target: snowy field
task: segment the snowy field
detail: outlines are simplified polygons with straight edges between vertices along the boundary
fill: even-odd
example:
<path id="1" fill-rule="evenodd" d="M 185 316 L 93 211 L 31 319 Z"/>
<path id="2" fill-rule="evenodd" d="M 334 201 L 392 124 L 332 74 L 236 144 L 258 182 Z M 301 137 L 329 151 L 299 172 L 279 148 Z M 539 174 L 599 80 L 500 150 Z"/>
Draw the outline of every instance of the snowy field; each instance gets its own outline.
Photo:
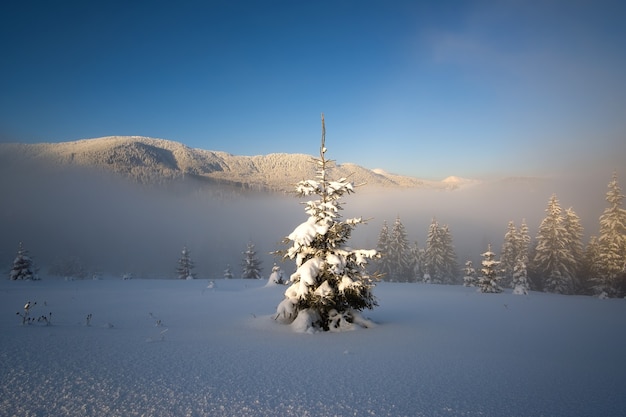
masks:
<path id="1" fill-rule="evenodd" d="M 344 333 L 299 334 L 271 319 L 286 287 L 265 287 L 265 281 L 217 280 L 211 289 L 208 280 L 131 280 L 108 279 L 97 281 L 73 281 L 45 280 L 38 282 L 0 281 L 0 416 L 615 416 L 626 414 L 626 300 L 534 293 L 527 296 L 476 293 L 474 289 L 436 285 L 380 283 L 374 290 L 381 306 L 365 314 L 379 325 Z M 26 301 L 37 302 L 30 314 L 35 318 L 52 313 L 50 326 L 40 322 L 24 326 L 16 312 L 22 312 Z"/>

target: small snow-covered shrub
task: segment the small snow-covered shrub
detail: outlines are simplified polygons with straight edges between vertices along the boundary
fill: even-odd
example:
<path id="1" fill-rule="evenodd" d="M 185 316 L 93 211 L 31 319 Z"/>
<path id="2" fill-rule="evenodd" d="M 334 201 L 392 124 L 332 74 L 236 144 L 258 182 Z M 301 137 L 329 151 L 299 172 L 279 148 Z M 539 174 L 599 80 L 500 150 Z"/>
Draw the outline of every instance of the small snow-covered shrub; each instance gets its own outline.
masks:
<path id="1" fill-rule="evenodd" d="M 512 292 L 513 294 L 518 295 L 526 295 L 528 294 L 528 290 L 527 287 L 520 285 L 516 285 L 518 286 L 515 286 Z"/>
<path id="2" fill-rule="evenodd" d="M 285 283 L 284 280 L 283 272 L 282 270 L 278 265 L 274 264 L 273 268 L 267 283 L 266 286 L 278 285 L 282 285 Z"/>

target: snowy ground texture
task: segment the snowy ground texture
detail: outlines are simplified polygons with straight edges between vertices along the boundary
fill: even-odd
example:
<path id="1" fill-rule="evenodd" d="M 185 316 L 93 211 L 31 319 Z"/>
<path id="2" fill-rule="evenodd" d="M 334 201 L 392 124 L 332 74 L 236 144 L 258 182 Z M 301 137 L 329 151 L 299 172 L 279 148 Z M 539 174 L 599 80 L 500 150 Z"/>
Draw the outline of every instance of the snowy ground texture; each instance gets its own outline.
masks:
<path id="1" fill-rule="evenodd" d="M 271 320 L 285 286 L 264 287 L 265 281 L 216 280 L 212 289 L 207 280 L 180 281 L 107 279 L 98 281 L 0 282 L 0 416 L 531 416 L 617 416 L 626 415 L 626 300 L 532 293 L 527 296 L 476 293 L 474 289 L 455 286 L 381 283 L 374 289 L 381 306 L 367 314 L 378 326 L 344 333 L 300 334 Z M 37 301 L 30 314 L 35 318 L 52 312 L 52 326 L 41 323 L 22 325 L 19 315 L 27 301 Z M 88 326 L 87 314 L 93 314 Z"/>

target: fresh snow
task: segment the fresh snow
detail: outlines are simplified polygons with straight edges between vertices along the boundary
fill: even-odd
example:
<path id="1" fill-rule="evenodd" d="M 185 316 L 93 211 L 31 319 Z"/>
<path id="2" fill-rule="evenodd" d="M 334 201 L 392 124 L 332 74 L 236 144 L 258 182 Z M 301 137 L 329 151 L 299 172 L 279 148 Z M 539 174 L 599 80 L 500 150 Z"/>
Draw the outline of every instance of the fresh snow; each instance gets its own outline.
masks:
<path id="1" fill-rule="evenodd" d="M 318 234 L 323 236 L 327 231 L 329 226 L 318 224 L 317 220 L 314 216 L 310 216 L 307 221 L 297 226 L 295 230 L 287 238 L 293 241 L 300 246 L 306 246 L 310 244 Z"/>
<path id="2" fill-rule="evenodd" d="M 381 306 L 364 313 L 363 322 L 377 324 L 366 329 L 356 325 L 353 332 L 305 334 L 295 332 L 293 327 L 274 320 L 276 305 L 283 299 L 284 285 L 265 286 L 266 280 L 125 280 L 113 279 L 74 281 L 46 279 L 39 281 L 0 281 L 0 416 L 441 416 L 621 416 L 625 413 L 626 353 L 626 301 L 531 292 L 527 295 L 483 294 L 469 287 L 420 284 L 379 283 L 374 290 Z M 41 322 L 23 326 L 19 315 L 28 301 L 30 317 L 50 316 L 51 326 Z"/>

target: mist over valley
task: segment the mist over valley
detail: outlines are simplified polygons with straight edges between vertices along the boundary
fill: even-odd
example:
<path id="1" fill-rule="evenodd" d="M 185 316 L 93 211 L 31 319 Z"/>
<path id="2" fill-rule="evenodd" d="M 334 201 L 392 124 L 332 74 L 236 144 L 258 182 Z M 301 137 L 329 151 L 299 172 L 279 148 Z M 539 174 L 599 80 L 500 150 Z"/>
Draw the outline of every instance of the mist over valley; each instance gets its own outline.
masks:
<path id="1" fill-rule="evenodd" d="M 0 211 L 1 231 L 0 262 L 8 270 L 19 242 L 23 242 L 40 268 L 40 275 L 46 276 L 50 266 L 68 259 L 77 259 L 89 274 L 132 275 L 138 277 L 173 278 L 180 251 L 185 246 L 189 248 L 199 278 L 221 278 L 228 264 L 238 277 L 243 253 L 248 242 L 253 242 L 263 263 L 263 275 L 268 277 L 273 263 L 280 261 L 269 253 L 282 248 L 281 240 L 306 218 L 301 201 L 290 193 L 296 181 L 315 177 L 315 167 L 308 155 L 277 154 L 253 157 L 239 157 L 220 152 L 191 149 L 175 142 L 142 138 L 118 137 L 54 144 L 0 144 L 0 191 L 5 198 Z M 534 237 L 550 196 L 555 192 L 564 208 L 572 206 L 582 220 L 586 238 L 598 231 L 598 219 L 605 205 L 604 197 L 611 170 L 595 176 L 565 176 L 546 178 L 523 177 L 486 180 L 449 179 L 443 182 L 387 174 L 394 169 L 372 170 L 341 161 L 331 173 L 333 177 L 347 177 L 357 185 L 356 193 L 345 198 L 343 217 L 367 217 L 369 224 L 356 230 L 350 244 L 355 247 L 375 248 L 383 220 L 391 224 L 399 216 L 406 229 L 409 241 L 425 246 L 427 228 L 433 218 L 449 226 L 460 265 L 467 259 L 477 262 L 489 242 L 498 252 L 509 220 L 519 225 L 524 218 Z M 290 274 L 292 265 L 282 265 Z"/>

